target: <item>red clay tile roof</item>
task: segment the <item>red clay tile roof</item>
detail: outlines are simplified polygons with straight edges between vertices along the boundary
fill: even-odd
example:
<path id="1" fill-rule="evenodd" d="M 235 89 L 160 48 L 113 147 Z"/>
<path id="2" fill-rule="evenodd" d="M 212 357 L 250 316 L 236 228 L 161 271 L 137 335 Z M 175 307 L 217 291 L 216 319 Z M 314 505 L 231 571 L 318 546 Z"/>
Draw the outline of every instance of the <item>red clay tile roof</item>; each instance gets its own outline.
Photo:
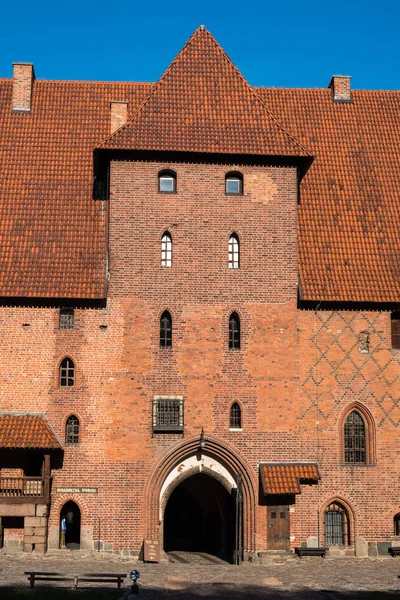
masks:
<path id="1" fill-rule="evenodd" d="M 311 152 L 316 158 L 301 183 L 299 213 L 299 266 L 302 296 L 304 300 L 400 302 L 400 91 L 368 91 L 356 90 L 352 91 L 353 103 L 333 103 L 331 89 L 259 89 L 258 92 L 275 115 Z"/>
<path id="2" fill-rule="evenodd" d="M 24 415 L 0 414 L 0 448 L 8 448 L 13 449 L 24 448 L 39 449 L 37 448 L 50 449 L 58 449 L 62 447 L 60 442 L 51 428 L 47 420 L 44 416 L 34 415 Z"/>
<path id="3" fill-rule="evenodd" d="M 260 466 L 260 475 L 264 494 L 296 494 L 301 493 L 300 480 L 310 480 L 314 482 L 318 481 L 320 477 L 317 464 L 269 463 L 262 463 Z"/>
<path id="4" fill-rule="evenodd" d="M 0 296 L 92 298 L 104 298 L 106 269 L 106 226 L 103 202 L 92 200 L 93 151 L 107 139 L 110 129 L 110 100 L 126 100 L 134 134 L 143 136 L 143 146 L 149 147 L 155 124 L 166 125 L 155 141 L 161 141 L 162 149 L 196 150 L 209 148 L 210 138 L 199 135 L 207 127 L 226 135 L 231 151 L 245 152 L 265 150 L 280 152 L 301 152 L 287 130 L 316 158 L 301 183 L 299 213 L 299 265 L 302 299 L 309 300 L 371 302 L 400 302 L 400 160 L 400 91 L 352 91 L 353 103 L 333 103 L 330 89 L 257 89 L 255 95 L 209 33 L 197 31 L 157 84 L 35 81 L 31 114 L 11 114 L 12 81 L 0 79 Z M 195 117 L 172 123 L 171 105 L 163 103 L 172 91 L 181 116 L 193 109 Z M 203 95 L 209 89 L 205 84 L 206 73 L 215 75 L 218 85 L 207 103 Z M 259 127 L 253 140 L 244 133 L 260 112 L 260 122 L 268 134 Z M 130 132 L 130 125 L 115 133 L 109 140 L 110 146 Z M 198 112 L 207 109 L 211 116 L 203 121 Z M 163 112 L 161 122 L 154 111 L 157 106 Z M 185 73 L 191 93 L 187 99 Z M 214 151 L 226 151 L 216 144 Z M 178 79 L 184 87 L 176 88 Z M 245 108 L 251 116 L 248 123 Z M 198 60 L 205 51 L 205 60 Z"/>
<path id="5" fill-rule="evenodd" d="M 131 120 L 112 135 L 102 147 L 112 149 L 158 150 L 293 156 L 307 156 L 308 152 L 278 122 L 208 31 L 200 27 L 192 36 L 155 86 Z"/>
<path id="6" fill-rule="evenodd" d="M 93 151 L 110 133 L 110 100 L 128 100 L 131 113 L 142 102 L 151 84 L 144 84 L 36 81 L 34 85 L 32 110 L 30 114 L 11 114 L 12 81 L 0 79 L 0 296 L 87 298 L 104 298 L 106 274 L 106 213 L 103 202 L 93 200 Z"/>

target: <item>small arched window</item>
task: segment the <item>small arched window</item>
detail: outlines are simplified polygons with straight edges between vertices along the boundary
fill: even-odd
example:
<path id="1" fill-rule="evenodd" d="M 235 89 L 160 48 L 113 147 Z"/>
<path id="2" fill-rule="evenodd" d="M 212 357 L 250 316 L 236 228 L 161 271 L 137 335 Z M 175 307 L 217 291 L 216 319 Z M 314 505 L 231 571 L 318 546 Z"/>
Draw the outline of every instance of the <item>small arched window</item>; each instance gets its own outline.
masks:
<path id="1" fill-rule="evenodd" d="M 60 387 L 70 387 L 74 386 L 75 369 L 73 361 L 68 357 L 63 359 L 60 365 Z"/>
<path id="2" fill-rule="evenodd" d="M 79 420 L 74 414 L 68 417 L 66 424 L 66 431 L 65 440 L 67 445 L 75 445 L 79 443 Z"/>
<path id="3" fill-rule="evenodd" d="M 325 546 L 350 545 L 351 540 L 350 537 L 350 525 L 349 516 L 345 507 L 340 502 L 332 502 L 326 509 L 324 515 L 324 520 Z"/>
<path id="4" fill-rule="evenodd" d="M 359 411 L 353 410 L 347 417 L 344 424 L 344 457 L 346 463 L 365 464 L 366 462 L 366 446 L 365 423 Z"/>
<path id="5" fill-rule="evenodd" d="M 232 269 L 239 269 L 240 259 L 239 243 L 239 239 L 236 233 L 232 233 L 229 239 L 228 246 L 228 267 Z"/>
<path id="6" fill-rule="evenodd" d="M 225 193 L 231 195 L 239 195 L 243 194 L 243 175 L 239 172 L 230 172 L 225 175 Z"/>
<path id="7" fill-rule="evenodd" d="M 172 348 L 172 320 L 171 315 L 168 311 L 164 311 L 161 316 L 160 323 L 160 348 Z"/>
<path id="8" fill-rule="evenodd" d="M 239 316 L 235 311 L 230 315 L 229 322 L 229 350 L 236 350 L 240 349 L 240 320 Z"/>
<path id="9" fill-rule="evenodd" d="M 229 425 L 230 429 L 241 429 L 242 427 L 241 410 L 240 405 L 236 402 L 232 404 L 230 411 L 230 423 Z"/>
<path id="10" fill-rule="evenodd" d="M 161 241 L 161 267 L 168 268 L 172 267 L 172 238 L 169 232 L 167 230 L 163 235 Z"/>
<path id="11" fill-rule="evenodd" d="M 158 177 L 158 188 L 159 192 L 164 193 L 173 193 L 177 191 L 177 180 L 175 171 L 169 170 L 164 170 L 159 172 Z"/>

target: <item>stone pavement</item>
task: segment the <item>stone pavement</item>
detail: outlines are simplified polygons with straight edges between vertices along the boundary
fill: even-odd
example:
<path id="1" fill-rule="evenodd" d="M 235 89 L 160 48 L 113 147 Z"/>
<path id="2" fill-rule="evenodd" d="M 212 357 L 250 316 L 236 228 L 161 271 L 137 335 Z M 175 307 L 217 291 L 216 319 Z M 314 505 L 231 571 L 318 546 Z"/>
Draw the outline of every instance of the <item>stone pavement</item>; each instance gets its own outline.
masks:
<path id="1" fill-rule="evenodd" d="M 239 567 L 225 563 L 207 555 L 190 555 L 186 553 L 173 553 L 172 562 L 157 564 L 142 564 L 134 559 L 104 554 L 87 553 L 82 551 L 51 551 L 46 556 L 4 550 L 0 551 L 0 600 L 2 586 L 29 588 L 24 570 L 61 571 L 72 575 L 87 572 L 130 572 L 134 567 L 140 571 L 140 596 L 145 600 L 164 598 L 171 600 L 175 598 L 193 600 L 201 598 L 205 599 L 230 598 L 234 600 L 356 600 L 383 600 L 400 599 L 400 558 L 353 559 L 327 558 L 272 558 L 261 564 L 244 563 Z M 129 592 L 130 588 L 128 580 L 121 591 L 121 598 L 135 598 Z M 49 585 L 39 582 L 38 586 Z"/>

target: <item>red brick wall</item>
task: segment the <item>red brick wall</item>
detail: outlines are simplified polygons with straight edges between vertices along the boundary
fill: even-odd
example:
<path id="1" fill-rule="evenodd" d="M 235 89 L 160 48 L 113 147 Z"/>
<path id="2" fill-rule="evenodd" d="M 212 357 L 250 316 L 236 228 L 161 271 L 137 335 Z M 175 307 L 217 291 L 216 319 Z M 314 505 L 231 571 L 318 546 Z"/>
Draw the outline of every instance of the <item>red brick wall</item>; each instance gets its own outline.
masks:
<path id="1" fill-rule="evenodd" d="M 371 540 L 391 540 L 393 515 L 400 510 L 396 489 L 399 421 L 398 353 L 390 350 L 390 317 L 388 313 L 298 311 L 297 306 L 297 173 L 291 168 L 119 162 L 111 165 L 109 295 L 106 309 L 76 310 L 74 331 L 59 331 L 57 308 L 1 308 L 0 342 L 3 352 L 2 410 L 45 412 L 62 440 L 67 416 L 75 413 L 81 421 L 81 444 L 65 449 L 63 468 L 54 472 L 50 525 L 57 527 L 62 505 L 71 498 L 79 504 L 88 535 L 107 544 L 106 548 L 138 550 L 149 529 L 148 512 L 143 500 L 156 463 L 175 445 L 200 434 L 201 430 L 231 447 L 250 465 L 257 483 L 259 461 L 317 461 L 323 478 L 318 486 L 302 485 L 302 494 L 297 496 L 291 521 L 294 546 L 317 534 L 319 513 L 332 498 L 342 498 L 352 510 L 355 533 Z M 339 420 L 350 403 L 359 401 L 369 410 L 375 423 L 377 465 L 351 467 L 341 464 Z M 155 395 L 182 395 L 185 400 L 185 435 L 151 434 L 151 401 Z M 58 367 L 63 357 L 70 356 L 76 364 L 76 386 L 71 389 L 58 387 Z M 159 318 L 166 308 L 173 318 L 173 349 L 159 350 Z M 228 318 L 233 309 L 241 316 L 242 350 L 228 351 Z M 164 167 L 177 171 L 177 194 L 158 194 L 157 172 Z M 225 196 L 224 173 L 239 169 L 244 175 L 244 196 Z M 266 508 L 262 500 L 257 512 L 254 547 L 259 551 L 267 548 Z M 239 271 L 227 269 L 228 239 L 233 230 L 240 236 L 241 264 Z M 160 268 L 160 241 L 167 228 L 173 237 L 173 266 L 169 270 Z M 229 431 L 229 408 L 237 400 L 243 409 L 243 431 Z M 57 487 L 97 486 L 98 494 L 57 493 Z M 367 329 L 370 333 L 370 353 L 359 354 L 358 334 Z"/>

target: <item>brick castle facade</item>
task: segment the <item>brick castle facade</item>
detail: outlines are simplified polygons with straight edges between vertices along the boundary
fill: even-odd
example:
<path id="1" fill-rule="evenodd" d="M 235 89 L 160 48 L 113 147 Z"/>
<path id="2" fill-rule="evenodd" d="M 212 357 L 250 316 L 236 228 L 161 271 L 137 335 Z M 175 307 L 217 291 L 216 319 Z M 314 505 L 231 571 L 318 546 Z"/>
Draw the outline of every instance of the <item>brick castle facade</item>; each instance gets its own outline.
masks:
<path id="1" fill-rule="evenodd" d="M 76 547 L 139 554 L 145 540 L 157 541 L 162 550 L 201 550 L 236 560 L 261 552 L 325 546 L 332 554 L 366 556 L 386 553 L 400 533 L 399 483 L 400 359 L 397 341 L 400 284 L 395 245 L 386 221 L 393 212 L 395 173 L 385 171 L 399 137 L 389 118 L 384 124 L 375 113 L 375 97 L 386 94 L 380 108 L 393 105 L 400 112 L 400 94 L 350 91 L 350 78 L 337 77 L 325 91 L 251 89 L 206 29 L 199 28 L 157 84 L 101 84 L 35 81 L 33 66 L 16 64 L 14 80 L 0 80 L 2 131 L 15 144 L 5 149 L 1 215 L 3 244 L 0 331 L 3 365 L 0 425 L 0 531 L 3 545 L 20 544 L 26 551 Z M 372 142 L 362 144 L 356 134 L 361 112 L 369 124 Z M 379 154 L 372 129 L 377 124 L 386 131 L 387 148 Z"/>

